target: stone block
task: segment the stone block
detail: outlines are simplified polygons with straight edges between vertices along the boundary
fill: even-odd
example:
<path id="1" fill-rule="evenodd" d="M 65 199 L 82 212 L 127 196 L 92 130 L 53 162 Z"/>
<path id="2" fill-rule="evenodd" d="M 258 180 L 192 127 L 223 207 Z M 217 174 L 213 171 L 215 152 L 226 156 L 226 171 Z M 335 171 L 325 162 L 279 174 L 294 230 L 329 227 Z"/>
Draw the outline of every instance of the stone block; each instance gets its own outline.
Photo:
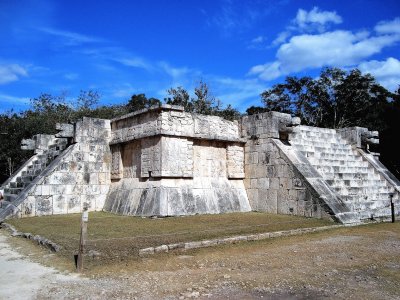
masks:
<path id="1" fill-rule="evenodd" d="M 266 178 L 260 178 L 257 180 L 258 184 L 258 188 L 263 189 L 269 189 L 270 185 L 270 180 L 272 179 Z"/>
<path id="2" fill-rule="evenodd" d="M 279 178 L 279 185 L 281 189 L 291 189 L 292 187 L 292 182 L 291 178 L 284 177 L 280 177 L 282 178 Z"/>
<path id="3" fill-rule="evenodd" d="M 148 248 L 140 249 L 139 252 L 139 256 L 144 256 L 151 255 L 155 253 L 155 251 L 154 247 L 150 247 Z"/>
<path id="4" fill-rule="evenodd" d="M 168 252 L 169 249 L 167 245 L 160 245 L 162 246 L 154 247 L 154 253 L 160 253 L 164 252 L 164 253 Z"/>
<path id="5" fill-rule="evenodd" d="M 169 251 L 179 249 L 183 249 L 185 247 L 185 243 L 176 243 L 174 244 L 170 244 L 168 245 L 168 249 Z"/>
<path id="6" fill-rule="evenodd" d="M 279 178 L 270 178 L 269 187 L 271 189 L 275 190 L 279 190 L 280 188 L 280 182 Z"/>
<path id="7" fill-rule="evenodd" d="M 185 247 L 184 248 L 185 250 L 192 249 L 201 248 L 202 246 L 202 242 L 200 241 L 196 242 L 189 242 L 185 243 Z"/>

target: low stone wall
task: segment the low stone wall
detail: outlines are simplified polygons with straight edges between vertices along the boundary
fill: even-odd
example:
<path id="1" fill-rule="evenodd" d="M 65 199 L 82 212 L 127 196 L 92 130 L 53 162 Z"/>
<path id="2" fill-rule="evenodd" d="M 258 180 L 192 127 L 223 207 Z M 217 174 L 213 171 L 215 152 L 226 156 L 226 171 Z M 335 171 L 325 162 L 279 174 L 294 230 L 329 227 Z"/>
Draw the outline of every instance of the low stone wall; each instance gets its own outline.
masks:
<path id="1" fill-rule="evenodd" d="M 219 239 L 197 241 L 182 243 L 163 245 L 141 249 L 139 251 L 139 256 L 146 256 L 155 254 L 160 253 L 166 253 L 172 251 L 179 250 L 184 251 L 194 249 L 203 248 L 227 244 L 233 244 L 245 241 L 254 241 L 280 237 L 284 237 L 303 234 L 314 232 L 318 232 L 336 228 L 344 226 L 342 225 L 333 225 L 329 226 L 308 228 L 303 228 L 284 231 L 271 232 L 248 235 L 237 236 Z"/>
<path id="2" fill-rule="evenodd" d="M 5 222 L 1 223 L 1 227 L 6 229 L 10 232 L 13 237 L 21 237 L 35 241 L 39 245 L 41 245 L 49 249 L 54 252 L 59 252 L 62 248 L 61 246 L 46 238 L 39 235 L 33 235 L 30 233 L 24 233 L 20 232 L 17 230 L 11 225 Z"/>

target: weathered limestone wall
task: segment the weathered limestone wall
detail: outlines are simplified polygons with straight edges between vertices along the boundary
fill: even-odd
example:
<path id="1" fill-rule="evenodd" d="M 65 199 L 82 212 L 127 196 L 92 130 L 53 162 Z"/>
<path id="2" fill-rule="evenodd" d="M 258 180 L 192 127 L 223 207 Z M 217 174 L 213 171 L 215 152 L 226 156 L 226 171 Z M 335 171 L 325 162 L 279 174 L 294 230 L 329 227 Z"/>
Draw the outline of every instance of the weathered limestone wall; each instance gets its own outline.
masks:
<path id="1" fill-rule="evenodd" d="M 159 135 L 168 136 L 179 136 L 187 138 L 227 141 L 241 141 L 238 122 L 232 122 L 216 116 L 208 116 L 184 112 L 182 107 L 178 106 L 164 105 L 160 107 L 155 107 L 148 109 L 139 111 L 111 120 L 112 132 L 112 137 L 111 144 L 119 144 L 133 140 Z"/>
<path id="2" fill-rule="evenodd" d="M 108 120 L 104 120 L 88 118 L 83 118 L 83 120 L 76 123 L 74 139 L 76 143 L 70 146 L 46 169 L 46 173 L 41 175 L 34 183 L 27 193 L 26 198 L 18 207 L 20 216 L 36 216 L 54 214 L 61 214 L 81 212 L 84 206 L 87 206 L 91 211 L 102 210 L 109 189 L 110 179 L 110 170 L 111 156 L 108 145 L 111 135 L 110 124 Z"/>
<path id="3" fill-rule="evenodd" d="M 236 211 L 249 211 L 250 208 L 243 183 L 244 173 L 244 144 L 239 135 L 238 123 L 227 121 L 221 118 L 212 116 L 204 116 L 186 113 L 179 107 L 163 106 L 140 112 L 134 113 L 112 121 L 113 135 L 111 144 L 112 160 L 112 184 L 104 209 L 112 212 L 129 215 L 142 215 L 146 216 L 157 215 L 187 215 L 201 213 L 216 213 Z"/>
<path id="4" fill-rule="evenodd" d="M 246 144 L 245 167 L 245 171 L 246 177 L 244 181 L 250 204 L 253 210 L 279 214 L 287 214 L 320 218 L 331 218 L 316 194 L 304 180 L 302 176 L 287 159 L 283 152 L 277 147 L 272 139 L 259 139 L 256 144 L 252 141 Z"/>
<path id="5" fill-rule="evenodd" d="M 291 131 L 291 127 L 299 123 L 298 118 L 293 118 L 289 115 L 275 112 L 267 112 L 267 113 L 244 117 L 242 120 L 242 135 L 248 139 L 245 148 L 245 177 L 244 182 L 250 204 L 253 210 L 281 214 L 288 214 L 311 217 L 324 218 L 332 218 L 324 205 L 302 175 L 279 148 L 274 141 L 279 141 L 286 138 Z"/>

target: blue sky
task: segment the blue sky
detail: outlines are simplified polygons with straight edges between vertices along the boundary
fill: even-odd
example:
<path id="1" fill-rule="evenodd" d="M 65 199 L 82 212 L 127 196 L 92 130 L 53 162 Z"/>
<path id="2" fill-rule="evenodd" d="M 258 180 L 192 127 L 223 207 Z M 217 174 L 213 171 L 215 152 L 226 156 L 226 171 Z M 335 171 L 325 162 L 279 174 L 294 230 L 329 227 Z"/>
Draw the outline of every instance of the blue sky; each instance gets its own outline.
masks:
<path id="1" fill-rule="evenodd" d="M 345 69 L 358 68 L 375 76 L 380 83 L 392 91 L 400 85 L 400 1 L 334 1 L 254 0 L 150 1 L 98 1 L 0 0 L 0 113 L 12 108 L 17 111 L 28 108 L 30 98 L 37 97 L 40 93 L 65 94 L 70 99 L 76 97 L 80 90 L 96 89 L 101 95 L 101 104 L 121 103 L 128 100 L 132 94 L 143 93 L 147 96 L 162 99 L 167 96 L 166 90 L 172 87 L 182 86 L 191 92 L 201 79 L 209 85 L 214 95 L 225 104 L 230 104 L 242 111 L 252 105 L 261 105 L 259 94 L 276 83 L 282 82 L 286 76 L 317 76 L 323 66 L 333 66 Z"/>

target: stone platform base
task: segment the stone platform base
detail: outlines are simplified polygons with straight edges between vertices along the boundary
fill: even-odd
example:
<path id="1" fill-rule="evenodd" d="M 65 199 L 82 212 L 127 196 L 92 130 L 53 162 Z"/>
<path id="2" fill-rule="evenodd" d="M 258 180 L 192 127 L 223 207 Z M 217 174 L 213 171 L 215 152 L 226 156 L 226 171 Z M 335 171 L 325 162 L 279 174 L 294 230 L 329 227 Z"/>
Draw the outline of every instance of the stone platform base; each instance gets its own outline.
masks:
<path id="1" fill-rule="evenodd" d="M 229 180 L 226 178 L 220 178 L 200 177 L 202 178 L 184 179 L 149 179 L 145 181 L 135 178 L 123 179 L 116 183 L 112 183 L 111 188 L 103 210 L 124 215 L 149 216 L 172 216 L 202 214 L 214 214 L 230 212 L 246 212 L 251 210 L 244 187 L 243 180 Z"/>

